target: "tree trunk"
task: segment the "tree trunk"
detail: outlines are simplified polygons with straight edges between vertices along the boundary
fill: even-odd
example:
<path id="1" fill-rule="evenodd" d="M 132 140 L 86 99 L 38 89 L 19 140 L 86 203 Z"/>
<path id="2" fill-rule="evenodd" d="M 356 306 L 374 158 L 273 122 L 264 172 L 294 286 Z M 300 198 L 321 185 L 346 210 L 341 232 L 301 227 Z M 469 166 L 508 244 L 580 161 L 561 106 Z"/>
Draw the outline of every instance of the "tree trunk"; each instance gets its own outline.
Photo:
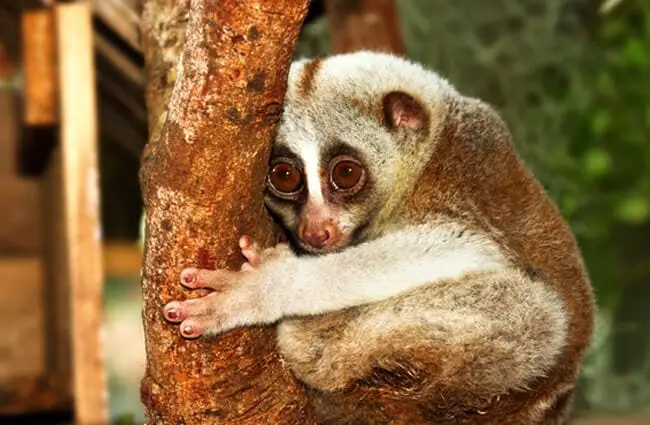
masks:
<path id="1" fill-rule="evenodd" d="M 327 19 L 330 30 L 331 48 L 331 53 L 343 53 L 361 50 L 368 50 L 389 52 L 401 55 L 405 54 L 405 49 L 400 30 L 397 7 L 394 0 L 324 0 L 327 12 Z"/>
<path id="2" fill-rule="evenodd" d="M 238 238 L 246 232 L 266 247 L 276 242 L 263 202 L 263 191 L 272 136 L 281 111 L 291 57 L 307 7 L 308 0 L 191 0 L 147 0 L 143 16 L 143 44 L 148 74 L 147 102 L 149 110 L 150 141 L 143 154 L 140 176 L 146 210 L 146 235 L 142 282 L 148 367 L 140 391 L 151 424 L 309 424 L 311 415 L 307 398 L 288 370 L 282 367 L 275 345 L 274 327 L 237 329 L 213 340 L 183 340 L 176 327 L 166 323 L 162 315 L 163 304 L 172 300 L 205 295 L 203 291 L 187 291 L 180 286 L 179 275 L 184 267 L 239 267 L 243 259 L 238 248 Z"/>

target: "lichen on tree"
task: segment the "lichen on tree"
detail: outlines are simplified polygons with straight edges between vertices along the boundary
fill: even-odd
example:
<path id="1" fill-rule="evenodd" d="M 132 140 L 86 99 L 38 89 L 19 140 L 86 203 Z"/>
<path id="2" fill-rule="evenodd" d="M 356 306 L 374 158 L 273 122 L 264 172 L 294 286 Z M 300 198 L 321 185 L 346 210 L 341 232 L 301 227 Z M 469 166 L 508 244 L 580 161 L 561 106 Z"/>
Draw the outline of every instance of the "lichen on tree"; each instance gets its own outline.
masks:
<path id="1" fill-rule="evenodd" d="M 293 51 L 307 7 L 308 0 L 195 0 L 189 1 L 147 0 L 143 14 L 143 45 L 148 75 L 147 104 L 149 111 L 150 140 L 142 155 L 141 182 L 146 212 L 146 233 L 142 281 L 147 359 L 147 370 L 141 386 L 142 399 L 150 424 L 255 424 L 264 423 L 311 424 L 308 401 L 301 387 L 281 364 L 275 345 L 275 333 L 273 327 L 255 327 L 235 330 L 215 339 L 183 340 L 176 327 L 165 322 L 160 311 L 167 301 L 205 295 L 203 291 L 187 291 L 179 283 L 179 272 L 186 267 L 237 269 L 243 261 L 236 242 L 243 233 L 250 234 L 264 247 L 276 242 L 263 202 L 263 189 L 273 133 L 281 114 L 287 74 Z"/>

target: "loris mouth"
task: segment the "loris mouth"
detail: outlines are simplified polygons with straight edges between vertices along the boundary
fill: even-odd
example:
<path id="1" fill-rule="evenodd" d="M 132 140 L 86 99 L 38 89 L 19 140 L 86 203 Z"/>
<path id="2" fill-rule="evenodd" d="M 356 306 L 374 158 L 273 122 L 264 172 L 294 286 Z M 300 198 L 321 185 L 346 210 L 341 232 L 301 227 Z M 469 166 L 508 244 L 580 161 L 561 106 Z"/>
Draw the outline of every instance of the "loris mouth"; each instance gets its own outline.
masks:
<path id="1" fill-rule="evenodd" d="M 301 239 L 295 235 L 293 235 L 293 238 L 300 250 L 304 251 L 304 253 L 315 255 L 324 255 L 341 251 L 348 247 L 349 243 L 342 239 L 340 239 L 335 242 L 322 246 L 315 246 Z"/>

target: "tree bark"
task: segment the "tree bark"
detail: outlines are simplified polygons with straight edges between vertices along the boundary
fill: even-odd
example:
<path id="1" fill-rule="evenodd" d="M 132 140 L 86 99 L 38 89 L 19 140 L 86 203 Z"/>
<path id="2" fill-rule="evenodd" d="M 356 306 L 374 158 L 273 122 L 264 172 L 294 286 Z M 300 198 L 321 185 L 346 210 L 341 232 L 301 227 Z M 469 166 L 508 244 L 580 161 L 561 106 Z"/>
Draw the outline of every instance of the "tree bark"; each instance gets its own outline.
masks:
<path id="1" fill-rule="evenodd" d="M 150 424 L 312 424 L 310 407 L 302 388 L 282 365 L 276 350 L 274 327 L 237 329 L 213 340 L 183 340 L 176 326 L 165 323 L 162 314 L 163 305 L 172 300 L 205 295 L 204 291 L 187 291 L 180 286 L 179 273 L 185 267 L 238 269 L 243 259 L 238 248 L 238 237 L 248 233 L 264 247 L 276 242 L 263 202 L 263 190 L 274 129 L 281 113 L 288 69 L 301 24 L 307 9 L 308 0 L 191 0 L 147 0 L 143 14 L 143 46 L 148 74 L 147 101 L 149 112 L 150 141 L 143 153 L 140 177 L 146 209 L 146 235 L 142 281 L 147 358 L 147 370 L 141 386 L 142 398 Z"/>
<path id="2" fill-rule="evenodd" d="M 388 52 L 400 55 L 405 55 L 405 48 L 400 30 L 398 11 L 394 0 L 325 0 L 327 20 L 330 29 L 331 53 L 344 53 L 362 50 L 368 50 Z"/>

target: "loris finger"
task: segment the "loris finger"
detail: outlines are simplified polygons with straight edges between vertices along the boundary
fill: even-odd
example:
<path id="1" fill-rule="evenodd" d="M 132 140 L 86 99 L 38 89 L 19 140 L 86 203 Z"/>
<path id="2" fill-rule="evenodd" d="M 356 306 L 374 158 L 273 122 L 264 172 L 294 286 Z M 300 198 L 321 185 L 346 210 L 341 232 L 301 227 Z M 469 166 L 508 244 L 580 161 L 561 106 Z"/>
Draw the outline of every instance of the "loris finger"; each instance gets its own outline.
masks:
<path id="1" fill-rule="evenodd" d="M 200 269 L 192 268 L 185 268 L 180 275 L 181 284 L 186 287 L 191 289 L 202 288 L 206 288 L 216 290 L 222 290 L 230 287 L 237 277 L 236 272 L 221 269 L 217 270 Z"/>
<path id="2" fill-rule="evenodd" d="M 258 245 L 253 240 L 250 236 L 245 235 L 240 238 L 239 243 L 242 253 L 247 260 L 249 265 L 253 268 L 257 268 L 261 263 L 261 251 Z M 247 271 L 250 269 L 242 266 L 242 271 Z"/>
<path id="3" fill-rule="evenodd" d="M 163 311 L 165 318 L 172 323 L 178 323 L 190 318 L 194 318 L 208 315 L 213 312 L 215 303 L 217 302 L 215 298 L 217 294 L 216 293 L 212 293 L 200 298 L 183 301 L 172 301 L 165 305 Z"/>
<path id="4" fill-rule="evenodd" d="M 245 272 L 249 272 L 255 270 L 255 269 L 249 262 L 245 262 L 241 265 L 240 270 L 240 271 Z"/>
<path id="5" fill-rule="evenodd" d="M 181 335 L 185 338 L 192 339 L 199 337 L 205 333 L 205 328 L 203 324 L 202 324 L 200 320 L 193 319 L 189 319 L 182 322 L 180 326 L 180 331 Z"/>

